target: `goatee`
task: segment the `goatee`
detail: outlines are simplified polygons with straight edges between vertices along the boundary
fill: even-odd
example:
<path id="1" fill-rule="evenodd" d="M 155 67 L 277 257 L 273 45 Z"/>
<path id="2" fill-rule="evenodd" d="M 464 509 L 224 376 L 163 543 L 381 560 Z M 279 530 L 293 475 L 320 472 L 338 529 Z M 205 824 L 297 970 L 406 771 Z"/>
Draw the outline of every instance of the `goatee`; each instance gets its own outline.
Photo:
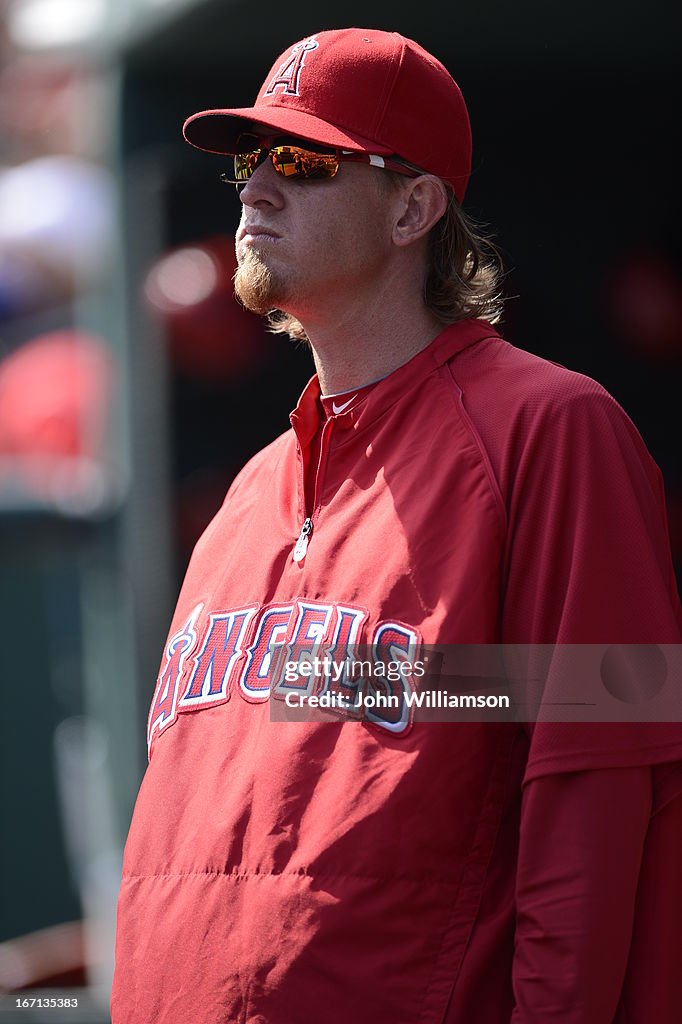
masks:
<path id="1" fill-rule="evenodd" d="M 272 274 L 269 269 L 253 249 L 247 249 L 235 272 L 234 281 L 234 288 L 236 296 L 243 305 L 252 312 L 262 315 L 271 312 L 276 305 L 275 293 L 276 289 Z"/>

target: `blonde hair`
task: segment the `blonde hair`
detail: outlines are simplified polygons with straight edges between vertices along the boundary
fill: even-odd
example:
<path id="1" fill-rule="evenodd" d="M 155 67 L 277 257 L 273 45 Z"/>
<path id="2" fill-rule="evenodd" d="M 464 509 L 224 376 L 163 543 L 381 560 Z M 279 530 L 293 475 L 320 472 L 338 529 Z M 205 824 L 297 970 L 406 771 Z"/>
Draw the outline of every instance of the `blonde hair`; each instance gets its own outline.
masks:
<path id="1" fill-rule="evenodd" d="M 442 324 L 451 324 L 468 318 L 481 318 L 495 324 L 501 317 L 503 306 L 501 257 L 491 238 L 465 213 L 455 195 L 448 188 L 448 199 L 445 213 L 431 230 L 423 294 L 425 305 Z M 295 317 L 280 310 L 272 310 L 267 317 L 270 332 L 288 334 L 292 339 L 307 342 L 308 338 L 302 324 Z M 385 176 L 398 186 L 405 181 L 404 177 L 394 172 L 386 172 Z"/>

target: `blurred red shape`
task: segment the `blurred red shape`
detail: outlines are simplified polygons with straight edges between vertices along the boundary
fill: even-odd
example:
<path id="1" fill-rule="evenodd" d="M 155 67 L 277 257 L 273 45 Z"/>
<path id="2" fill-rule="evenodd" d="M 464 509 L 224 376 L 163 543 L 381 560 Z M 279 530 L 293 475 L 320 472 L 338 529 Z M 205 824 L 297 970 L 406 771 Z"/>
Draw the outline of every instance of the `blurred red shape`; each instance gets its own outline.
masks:
<path id="1" fill-rule="evenodd" d="M 114 363 L 105 342 L 95 336 L 76 330 L 62 330 L 42 335 L 24 344 L 0 362 L 0 482 L 2 502 L 15 509 L 36 501 L 65 515 L 88 516 L 104 512 L 114 495 L 109 454 L 104 451 L 104 441 L 109 419 L 114 379 Z"/>
<path id="2" fill-rule="evenodd" d="M 0 362 L 0 455 L 80 456 L 95 457 L 99 452 L 108 415 L 112 386 L 113 364 L 105 342 L 90 334 L 75 329 L 49 332 L 25 343 Z"/>
<path id="3" fill-rule="evenodd" d="M 642 355 L 658 360 L 677 359 L 682 352 L 682 275 L 663 254 L 653 249 L 642 248 L 625 255 L 612 270 L 608 278 L 606 288 L 607 314 L 614 330 L 623 341 Z"/>
<path id="4" fill-rule="evenodd" d="M 237 379 L 256 370 L 268 357 L 270 341 L 259 318 L 242 307 L 234 296 L 232 283 L 236 265 L 233 236 L 217 236 L 193 244 L 175 248 L 164 254 L 150 269 L 145 280 L 144 293 L 147 304 L 164 327 L 175 366 L 187 376 L 225 380 Z"/>

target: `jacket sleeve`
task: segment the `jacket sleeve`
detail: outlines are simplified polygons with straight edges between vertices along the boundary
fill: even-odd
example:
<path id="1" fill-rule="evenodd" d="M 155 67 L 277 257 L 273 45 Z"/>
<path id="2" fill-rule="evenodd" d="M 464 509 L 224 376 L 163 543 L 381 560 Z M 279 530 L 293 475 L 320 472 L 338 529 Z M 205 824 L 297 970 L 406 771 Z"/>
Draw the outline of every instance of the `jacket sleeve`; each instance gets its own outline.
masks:
<path id="1" fill-rule="evenodd" d="M 526 724 L 530 745 L 524 782 L 516 899 L 517 921 L 513 974 L 516 1004 L 512 1024 L 611 1024 L 617 1011 L 628 963 L 641 861 L 646 847 L 652 807 L 682 791 L 682 780 L 674 765 L 682 760 L 682 715 L 648 721 L 650 709 L 660 697 L 680 701 L 678 664 L 669 668 L 659 697 L 627 703 L 627 687 L 613 696 L 605 691 L 600 659 L 607 649 L 661 648 L 666 658 L 680 651 L 680 611 L 670 555 L 661 476 L 633 425 L 614 400 L 595 383 L 575 375 L 563 393 L 531 401 L 510 433 L 518 445 L 508 463 L 508 544 L 505 568 L 503 628 L 504 643 L 524 645 L 527 664 L 537 660 L 541 644 L 553 648 L 548 673 L 541 675 L 542 697 L 549 702 L 537 719 Z M 601 715 L 560 721 L 559 705 L 590 688 Z M 608 700 L 613 700 L 613 720 L 609 720 Z"/>
<path id="2" fill-rule="evenodd" d="M 652 804 L 651 768 L 637 767 L 550 775 L 529 782 L 524 791 L 517 882 L 517 920 L 513 974 L 515 1005 L 512 1024 L 611 1024 L 615 1016 L 626 970 L 632 934 L 639 871 Z"/>
<path id="3" fill-rule="evenodd" d="M 529 714 L 530 751 L 525 781 L 557 772 L 682 761 L 681 612 L 674 579 L 660 473 L 631 421 L 608 393 L 590 379 L 571 374 L 555 394 L 536 396 L 520 410 L 508 434 L 513 443 L 505 454 L 508 526 L 504 571 L 502 643 L 523 649 L 522 677 L 539 679 L 544 706 L 534 722 Z M 652 665 L 662 664 L 660 692 L 644 683 L 641 694 L 630 692 L 628 680 L 606 683 L 602 669 L 607 655 L 615 665 L 637 666 L 648 650 Z M 569 701 L 583 701 L 588 709 L 577 722 Z"/>

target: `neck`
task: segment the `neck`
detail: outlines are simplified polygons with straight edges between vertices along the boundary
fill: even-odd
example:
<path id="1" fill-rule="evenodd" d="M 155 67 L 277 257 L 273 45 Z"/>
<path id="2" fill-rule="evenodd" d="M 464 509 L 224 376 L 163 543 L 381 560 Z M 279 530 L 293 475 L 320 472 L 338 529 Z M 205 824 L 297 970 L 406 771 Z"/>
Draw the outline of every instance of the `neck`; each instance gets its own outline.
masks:
<path id="1" fill-rule="evenodd" d="M 424 349 L 442 330 L 444 325 L 424 306 L 419 289 L 416 295 L 412 290 L 388 296 L 380 290 L 354 298 L 352 303 L 325 304 L 325 309 L 300 318 L 310 341 L 322 394 L 337 394 L 361 387 L 386 376 Z"/>

